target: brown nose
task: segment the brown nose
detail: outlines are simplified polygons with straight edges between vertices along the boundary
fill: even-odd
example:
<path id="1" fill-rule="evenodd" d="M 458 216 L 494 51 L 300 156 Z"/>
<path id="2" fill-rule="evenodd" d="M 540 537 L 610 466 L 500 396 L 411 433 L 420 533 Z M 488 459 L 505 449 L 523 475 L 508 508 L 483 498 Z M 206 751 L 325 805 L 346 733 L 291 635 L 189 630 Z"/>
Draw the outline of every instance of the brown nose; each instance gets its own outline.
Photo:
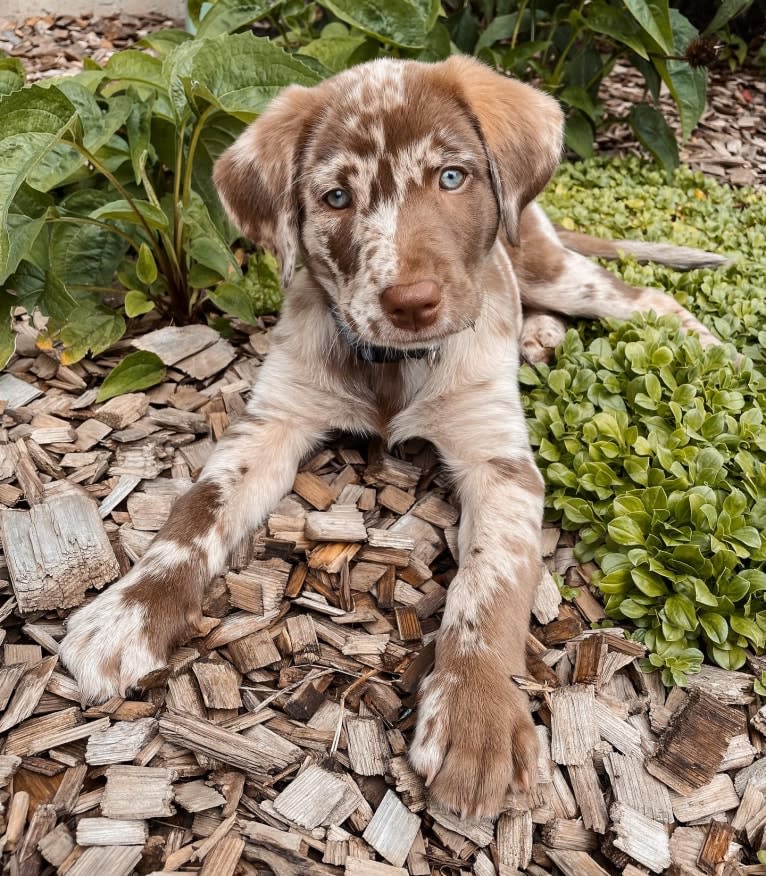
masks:
<path id="1" fill-rule="evenodd" d="M 441 290 L 434 281 L 428 280 L 411 284 L 390 286 L 385 289 L 381 296 L 381 304 L 385 313 L 393 325 L 398 328 L 415 331 L 431 326 L 436 320 L 441 302 Z"/>

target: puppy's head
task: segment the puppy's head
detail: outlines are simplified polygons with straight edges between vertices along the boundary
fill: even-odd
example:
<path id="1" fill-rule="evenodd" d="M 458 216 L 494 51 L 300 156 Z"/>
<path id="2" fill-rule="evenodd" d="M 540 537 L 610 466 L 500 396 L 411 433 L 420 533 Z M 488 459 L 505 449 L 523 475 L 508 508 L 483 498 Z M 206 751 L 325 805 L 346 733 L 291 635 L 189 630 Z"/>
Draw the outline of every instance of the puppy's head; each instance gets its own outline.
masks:
<path id="1" fill-rule="evenodd" d="M 556 167 L 561 147 L 561 113 L 556 101 L 531 87 L 498 74 L 470 58 L 457 56 L 437 64 L 385 59 L 354 67 L 312 88 L 288 87 L 221 157 L 215 166 L 215 182 L 231 217 L 253 241 L 276 252 L 282 263 L 284 285 L 289 285 L 297 253 L 326 294 L 337 318 L 350 335 L 371 344 L 402 348 L 421 346 L 467 327 L 478 317 L 483 297 L 482 270 L 501 224 L 511 242 L 517 242 L 520 213 L 545 185 Z"/>

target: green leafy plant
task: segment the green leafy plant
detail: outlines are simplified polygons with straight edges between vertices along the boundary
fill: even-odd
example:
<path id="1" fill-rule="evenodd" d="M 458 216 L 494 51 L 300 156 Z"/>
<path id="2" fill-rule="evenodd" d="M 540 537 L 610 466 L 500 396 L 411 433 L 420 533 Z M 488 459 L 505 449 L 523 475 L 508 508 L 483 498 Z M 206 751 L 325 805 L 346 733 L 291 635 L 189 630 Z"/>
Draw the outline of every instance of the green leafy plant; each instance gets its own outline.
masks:
<path id="1" fill-rule="evenodd" d="M 459 48 L 526 79 L 534 79 L 560 100 L 567 110 L 566 145 L 583 158 L 592 155 L 595 131 L 600 127 L 622 121 L 630 123 L 637 139 L 669 173 L 679 165 L 676 137 L 658 106 L 660 85 L 665 84 L 678 109 L 682 139 L 686 139 L 697 124 L 705 105 L 707 75 L 704 68 L 716 59 L 718 33 L 728 34 L 728 22 L 745 12 L 753 0 L 720 3 L 703 35 L 678 7 L 678 2 L 638 0 L 594 0 L 586 3 L 579 0 L 448 0 L 450 35 Z M 633 65 L 645 78 L 647 99 L 633 106 L 625 117 L 605 117 L 599 91 L 603 79 L 620 59 Z M 730 51 L 742 53 L 743 42 L 727 41 Z"/>
<path id="2" fill-rule="evenodd" d="M 212 186 L 211 171 L 215 158 L 282 87 L 295 81 L 309 86 L 322 78 L 312 66 L 249 33 L 195 40 L 180 31 L 164 31 L 147 38 L 156 55 L 131 49 L 113 56 L 102 69 L 90 64 L 80 75 L 26 88 L 16 65 L 3 67 L 6 96 L 0 100 L 0 153 L 5 171 L 0 189 L 0 209 L 4 220 L 0 234 L 0 305 L 4 314 L 0 335 L 0 354 L 4 363 L 12 350 L 9 314 L 16 305 L 49 317 L 41 346 L 61 346 L 64 363 L 107 348 L 125 333 L 125 319 L 154 311 L 179 323 L 202 319 L 213 305 L 229 315 L 253 322 L 259 314 L 277 310 L 281 299 L 275 261 L 272 256 L 236 254 L 231 247 L 239 235 L 226 219 Z"/>
<path id="3" fill-rule="evenodd" d="M 730 347 L 702 348 L 695 337 L 682 335 L 675 320 L 648 315 L 623 323 L 587 324 L 569 331 L 553 366 L 521 367 L 531 439 L 547 484 L 547 517 L 580 534 L 575 553 L 581 561 L 595 560 L 599 569 L 593 580 L 604 595 L 607 615 L 636 626 L 635 636 L 649 647 L 648 667 L 661 669 L 665 683 L 684 684 L 686 674 L 697 670 L 705 653 L 720 666 L 734 670 L 744 664 L 748 647 L 760 653 L 766 644 L 766 400 L 766 380 L 749 358 L 735 366 Z M 629 281 L 650 285 L 661 272 L 667 286 L 695 312 L 710 294 L 725 293 L 727 304 L 707 313 L 709 321 L 726 338 L 745 350 L 757 344 L 759 321 L 748 326 L 742 306 L 764 307 L 766 263 L 757 225 L 765 219 L 763 200 L 746 190 L 737 193 L 683 170 L 675 187 L 664 186 L 656 171 L 631 162 L 601 162 L 581 168 L 565 167 L 545 197 L 550 214 L 572 228 L 589 218 L 585 227 L 607 234 L 630 225 L 630 214 L 642 215 L 648 235 L 671 238 L 696 226 L 707 247 L 742 251 L 742 261 L 722 272 L 698 271 L 682 276 L 666 269 L 623 262 L 621 273 Z M 685 216 L 686 229 L 672 231 L 672 214 Z M 673 197 L 674 211 L 662 205 L 664 197 Z M 727 322 L 726 310 L 739 316 Z"/>

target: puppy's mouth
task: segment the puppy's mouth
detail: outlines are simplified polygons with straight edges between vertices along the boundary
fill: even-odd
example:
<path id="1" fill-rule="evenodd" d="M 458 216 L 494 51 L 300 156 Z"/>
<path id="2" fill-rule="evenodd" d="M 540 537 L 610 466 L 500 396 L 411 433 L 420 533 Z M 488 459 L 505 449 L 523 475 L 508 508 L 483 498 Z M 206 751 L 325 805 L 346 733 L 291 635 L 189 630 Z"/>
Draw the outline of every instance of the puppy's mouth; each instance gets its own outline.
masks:
<path id="1" fill-rule="evenodd" d="M 408 342 L 391 342 L 379 343 L 365 338 L 351 328 L 338 309 L 333 306 L 331 313 L 341 338 L 354 352 L 362 361 L 384 363 L 427 358 L 432 362 L 438 353 L 441 337 L 430 338 Z"/>

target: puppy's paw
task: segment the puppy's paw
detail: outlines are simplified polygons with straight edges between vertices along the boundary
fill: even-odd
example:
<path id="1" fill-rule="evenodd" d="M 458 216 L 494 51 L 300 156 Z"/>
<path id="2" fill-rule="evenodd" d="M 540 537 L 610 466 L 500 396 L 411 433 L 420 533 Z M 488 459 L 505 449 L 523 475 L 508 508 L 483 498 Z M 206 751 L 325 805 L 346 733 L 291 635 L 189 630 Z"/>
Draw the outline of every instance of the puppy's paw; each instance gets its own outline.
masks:
<path id="1" fill-rule="evenodd" d="M 99 703 L 117 695 L 124 696 L 144 675 L 163 666 L 166 661 L 157 649 L 158 643 L 152 639 L 145 606 L 125 599 L 124 589 L 117 584 L 74 613 L 68 620 L 67 633 L 61 643 L 59 653 L 62 661 L 78 682 L 84 704 Z"/>
<path id="2" fill-rule="evenodd" d="M 424 778 L 433 798 L 462 817 L 495 816 L 501 811 L 508 791 L 527 792 L 536 780 L 537 738 L 525 695 L 503 673 L 474 667 L 472 671 L 454 673 L 437 669 L 425 682 L 421 695 L 415 740 L 410 750 L 410 759 L 413 766 Z"/>
<path id="3" fill-rule="evenodd" d="M 524 317 L 520 338 L 520 351 L 523 358 L 528 362 L 534 363 L 547 362 L 551 360 L 557 346 L 561 344 L 566 336 L 567 326 L 563 320 L 556 316 L 544 313 L 532 313 Z"/>

